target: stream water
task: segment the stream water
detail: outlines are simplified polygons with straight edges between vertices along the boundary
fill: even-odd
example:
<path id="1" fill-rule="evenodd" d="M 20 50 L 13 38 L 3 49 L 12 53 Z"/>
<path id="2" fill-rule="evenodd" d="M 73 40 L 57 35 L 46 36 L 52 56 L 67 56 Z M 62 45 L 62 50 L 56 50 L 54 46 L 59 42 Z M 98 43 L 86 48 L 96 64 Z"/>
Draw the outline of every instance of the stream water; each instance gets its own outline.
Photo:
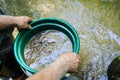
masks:
<path id="1" fill-rule="evenodd" d="M 5 10 L 8 14 L 17 16 L 26 15 L 31 17 L 34 19 L 44 18 L 51 17 L 59 18 L 65 20 L 75 27 L 74 28 L 77 30 L 77 31 L 81 40 L 81 48 L 79 54 L 79 55 L 81 58 L 81 62 L 80 67 L 76 75 L 77 76 L 83 80 L 107 80 L 107 69 L 112 60 L 116 57 L 120 55 L 120 0 L 0 0 L 0 7 Z"/>

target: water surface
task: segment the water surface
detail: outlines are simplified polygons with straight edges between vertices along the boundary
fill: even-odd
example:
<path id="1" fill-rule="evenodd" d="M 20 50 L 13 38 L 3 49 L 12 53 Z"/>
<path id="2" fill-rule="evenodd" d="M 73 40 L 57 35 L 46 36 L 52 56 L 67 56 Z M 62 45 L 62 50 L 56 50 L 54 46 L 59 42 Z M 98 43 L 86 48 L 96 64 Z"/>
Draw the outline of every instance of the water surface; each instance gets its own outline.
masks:
<path id="1" fill-rule="evenodd" d="M 48 66 L 53 62 L 57 60 L 57 59 L 61 54 L 65 54 L 67 52 L 72 52 L 72 44 L 69 38 L 63 33 L 59 31 L 55 30 L 48 30 L 38 33 L 35 35 L 30 39 L 25 47 L 24 52 L 26 63 L 32 68 L 36 70 L 40 71 Z"/>

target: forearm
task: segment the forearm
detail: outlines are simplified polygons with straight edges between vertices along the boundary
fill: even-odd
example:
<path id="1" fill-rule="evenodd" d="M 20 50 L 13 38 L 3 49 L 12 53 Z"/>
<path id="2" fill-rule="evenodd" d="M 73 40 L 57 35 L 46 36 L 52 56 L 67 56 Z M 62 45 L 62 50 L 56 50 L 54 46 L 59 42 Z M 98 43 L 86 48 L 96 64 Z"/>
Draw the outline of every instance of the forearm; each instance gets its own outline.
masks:
<path id="1" fill-rule="evenodd" d="M 13 16 L 0 15 L 0 30 L 2 30 L 8 27 L 12 27 L 17 25 L 16 20 L 17 19 Z"/>
<path id="2" fill-rule="evenodd" d="M 52 69 L 52 70 L 48 68 L 49 69 L 46 69 L 38 73 L 27 79 L 28 80 L 60 80 L 64 73 L 58 70 L 57 71 Z"/>
<path id="3" fill-rule="evenodd" d="M 60 63 L 56 64 L 55 62 L 56 66 L 53 64 L 55 66 L 51 66 L 45 69 L 40 72 L 39 72 L 36 74 L 27 79 L 28 80 L 59 80 L 64 76 L 67 71 L 67 69 L 63 68 L 65 67 L 58 64 Z"/>

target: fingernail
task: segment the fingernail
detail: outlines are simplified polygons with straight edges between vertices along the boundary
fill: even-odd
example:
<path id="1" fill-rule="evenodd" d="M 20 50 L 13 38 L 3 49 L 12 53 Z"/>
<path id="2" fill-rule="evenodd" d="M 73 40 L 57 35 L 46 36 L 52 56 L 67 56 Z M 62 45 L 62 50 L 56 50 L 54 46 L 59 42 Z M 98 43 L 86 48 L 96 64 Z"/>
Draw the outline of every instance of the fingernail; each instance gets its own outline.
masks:
<path id="1" fill-rule="evenodd" d="M 29 29 L 31 29 L 32 28 L 29 24 Z"/>

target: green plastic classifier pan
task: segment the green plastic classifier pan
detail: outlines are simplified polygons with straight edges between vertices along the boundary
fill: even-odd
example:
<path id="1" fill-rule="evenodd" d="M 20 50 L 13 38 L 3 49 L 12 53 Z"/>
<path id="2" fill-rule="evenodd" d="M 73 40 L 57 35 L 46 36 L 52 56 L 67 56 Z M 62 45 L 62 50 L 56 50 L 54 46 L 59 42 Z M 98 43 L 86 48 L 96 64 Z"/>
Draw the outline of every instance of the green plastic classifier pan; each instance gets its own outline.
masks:
<path id="1" fill-rule="evenodd" d="M 32 29 L 26 30 L 22 30 L 17 36 L 14 43 L 14 54 L 17 61 L 23 69 L 33 74 L 37 72 L 38 72 L 38 71 L 31 68 L 27 65 L 24 57 L 24 49 L 26 45 L 33 36 L 40 32 L 47 30 L 57 30 L 64 33 L 64 34 L 68 36 L 68 37 L 71 41 L 73 50 L 73 52 L 77 54 L 79 53 L 80 45 L 80 39 L 78 34 L 76 30 L 67 22 L 63 20 L 55 18 L 42 18 L 44 19 L 35 20 L 30 23 L 30 24 L 32 27 Z"/>

